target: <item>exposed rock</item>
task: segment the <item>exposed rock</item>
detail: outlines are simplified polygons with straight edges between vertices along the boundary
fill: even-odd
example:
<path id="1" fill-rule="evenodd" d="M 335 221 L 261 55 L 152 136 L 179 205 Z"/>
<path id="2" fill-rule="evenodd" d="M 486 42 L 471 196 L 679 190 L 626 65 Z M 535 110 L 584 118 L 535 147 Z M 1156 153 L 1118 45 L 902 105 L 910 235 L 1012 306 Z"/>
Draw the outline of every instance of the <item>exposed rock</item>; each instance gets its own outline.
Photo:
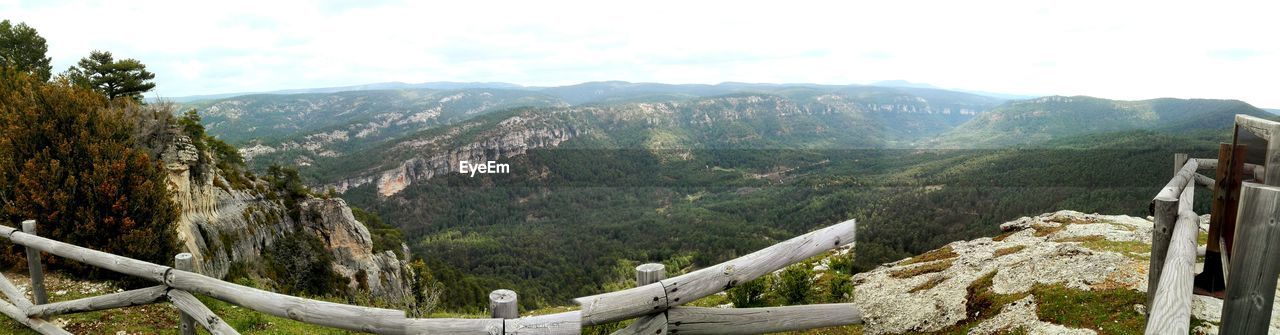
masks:
<path id="1" fill-rule="evenodd" d="M 188 136 L 177 135 L 161 155 L 169 174 L 168 181 L 175 200 L 183 208 L 177 223 L 178 236 L 182 250 L 193 254 L 197 270 L 216 279 L 226 276 L 233 263 L 255 264 L 260 261 L 261 254 L 278 239 L 290 233 L 301 231 L 321 237 L 336 260 L 333 266 L 337 273 L 350 279 L 350 287 L 366 287 L 373 296 L 398 301 L 409 296 L 411 284 L 405 278 L 407 269 L 392 251 L 373 254 L 371 237 L 366 227 L 354 219 L 348 206 L 342 199 L 308 199 L 299 203 L 301 222 L 294 222 L 283 202 L 266 195 L 272 191 L 264 180 L 243 179 L 239 189 L 227 180 L 226 174 L 231 172 L 219 170 L 206 152 L 204 162 Z M 358 277 L 364 277 L 364 283 L 356 283 Z"/>
<path id="2" fill-rule="evenodd" d="M 308 199 L 299 204 L 302 212 L 301 225 L 302 231 L 319 237 L 334 257 L 333 267 L 337 273 L 350 279 L 349 288 L 367 287 L 375 296 L 402 299 L 410 296 L 410 292 L 407 288 L 404 266 L 393 251 L 388 250 L 375 254 L 372 249 L 373 245 L 370 234 L 366 227 L 355 219 L 345 201 L 341 199 Z M 363 276 L 364 284 L 358 281 Z"/>
<path id="3" fill-rule="evenodd" d="M 905 259 L 853 276 L 855 301 L 862 310 L 866 334 L 888 334 L 938 331 L 967 319 L 967 289 L 978 279 L 994 271 L 990 291 L 1002 295 L 1028 294 L 1004 307 L 994 316 L 979 320 L 969 334 L 996 334 L 1019 328 L 1031 334 L 1094 334 L 1094 330 L 1073 328 L 1041 321 L 1032 291 L 1036 284 L 1057 285 L 1080 291 L 1123 289 L 1145 292 L 1152 222 L 1141 218 L 1078 213 L 1069 210 L 1032 217 L 1025 217 L 1000 225 L 1005 233 L 998 237 L 956 242 L 946 245 L 955 257 L 939 259 L 920 258 L 920 263 Z M 1194 318 L 1205 321 L 1195 332 L 1209 334 L 1216 333 L 1222 306 L 1221 299 L 1194 295 L 1191 308 Z M 924 267 L 941 268 L 946 265 L 944 270 L 900 278 L 893 275 Z M 1270 333 L 1280 333 L 1280 313 L 1273 313 Z M 932 288 L 916 290 L 920 285 L 938 278 L 943 280 Z M 1139 317 L 1146 306 L 1138 305 L 1133 308 L 1134 317 Z"/>

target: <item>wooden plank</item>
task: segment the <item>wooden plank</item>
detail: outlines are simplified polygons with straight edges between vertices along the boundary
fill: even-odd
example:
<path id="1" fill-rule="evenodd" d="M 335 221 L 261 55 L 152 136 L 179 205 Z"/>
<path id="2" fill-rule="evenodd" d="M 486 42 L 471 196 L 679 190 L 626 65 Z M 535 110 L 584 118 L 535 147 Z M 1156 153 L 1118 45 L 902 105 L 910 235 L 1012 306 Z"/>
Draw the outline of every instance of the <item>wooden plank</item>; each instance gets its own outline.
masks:
<path id="1" fill-rule="evenodd" d="M 213 335 L 226 335 L 239 334 L 235 329 L 231 327 L 209 309 L 194 296 L 187 292 L 179 290 L 168 290 L 167 295 L 172 304 L 186 315 L 190 315 L 202 326 Z"/>
<path id="2" fill-rule="evenodd" d="M 694 307 L 673 307 L 667 312 L 669 333 L 682 335 L 715 334 L 733 335 L 738 334 L 757 334 L 804 330 L 818 328 L 852 325 L 862 323 L 860 310 L 853 303 L 845 303 L 756 308 L 716 308 Z"/>
<path id="3" fill-rule="evenodd" d="M 196 320 L 189 314 L 180 310 L 179 327 L 180 334 L 185 335 L 196 335 L 196 331 L 195 326 Z M 175 268 L 181 270 L 194 272 L 192 254 L 188 253 L 181 253 L 176 255 L 174 260 Z"/>
<path id="4" fill-rule="evenodd" d="M 25 294 L 18 290 L 14 284 L 10 281 L 0 272 L 0 291 L 21 310 L 25 310 L 31 307 L 32 303 L 26 298 Z"/>
<path id="5" fill-rule="evenodd" d="M 469 319 L 447 318 L 415 319 L 407 319 L 405 333 L 413 335 L 478 335 L 482 334 L 493 335 L 503 335 L 504 319 Z"/>
<path id="6" fill-rule="evenodd" d="M 0 312 L 9 317 L 35 331 L 41 334 L 50 335 L 68 335 L 72 334 L 52 323 L 39 319 L 27 317 L 18 307 L 6 301 L 0 300 Z"/>
<path id="7" fill-rule="evenodd" d="M 802 235 L 736 259 L 652 284 L 630 289 L 574 299 L 582 306 L 583 321 L 584 325 L 596 325 L 638 317 L 692 301 L 754 279 L 839 246 L 854 242 L 856 234 L 856 221 L 851 220 Z"/>
<path id="8" fill-rule="evenodd" d="M 160 285 L 145 288 L 98 296 L 33 306 L 25 310 L 27 316 L 37 318 L 46 318 L 59 315 L 103 310 L 156 303 L 166 296 L 167 286 Z"/>
<path id="9" fill-rule="evenodd" d="M 569 312 L 546 315 L 525 317 L 514 319 L 504 319 L 504 334 L 509 335 L 576 335 L 581 334 L 581 314 L 579 310 Z"/>
<path id="10" fill-rule="evenodd" d="M 348 305 L 294 297 L 226 282 L 191 272 L 173 269 L 165 282 L 171 287 L 194 293 L 198 293 L 261 312 L 302 322 L 348 330 L 385 334 L 404 334 L 407 320 L 404 311 Z"/>
<path id="11" fill-rule="evenodd" d="M 1259 182 L 1274 186 L 1280 186 L 1280 137 L 1275 141 L 1269 140 L 1267 145 L 1264 164 L 1267 168 L 1262 176 L 1255 175 L 1255 179 L 1259 180 Z M 1280 123 L 1268 121 L 1271 129 L 1272 134 L 1280 133 Z"/>
<path id="12" fill-rule="evenodd" d="M 1235 247 L 1230 262 L 1226 297 L 1224 302 L 1220 334 L 1267 334 L 1276 291 L 1277 278 L 1280 274 L 1280 245 L 1280 187 L 1244 182 L 1241 191 L 1241 205 L 1238 210 Z"/>
<path id="13" fill-rule="evenodd" d="M 491 317 L 502 319 L 511 319 L 519 317 L 518 312 L 518 294 L 512 290 L 502 289 L 492 291 L 489 295 L 489 308 L 491 312 Z"/>
<path id="14" fill-rule="evenodd" d="M 1235 124 L 1239 127 L 1248 131 L 1261 138 L 1270 142 L 1276 122 L 1271 121 L 1243 114 L 1237 114 L 1235 117 Z"/>
<path id="15" fill-rule="evenodd" d="M 28 262 L 28 266 L 30 281 L 30 285 L 33 298 L 33 303 L 37 305 L 48 303 L 47 293 L 44 284 L 43 268 L 41 259 L 40 250 L 29 246 L 25 248 L 26 250 L 26 255 Z M 38 235 L 36 231 L 37 228 L 35 220 L 26 220 L 22 222 L 23 232 L 27 234 Z"/>
<path id="16" fill-rule="evenodd" d="M 1209 187 L 1215 185 L 1215 180 L 1212 178 L 1198 173 L 1194 175 L 1195 182 L 1197 185 Z"/>
<path id="17" fill-rule="evenodd" d="M 1179 215 L 1164 264 L 1154 300 L 1151 305 L 1150 312 L 1147 319 L 1145 334 L 1189 334 L 1191 312 L 1190 308 L 1194 275 L 1194 266 L 1196 259 L 1196 240 L 1199 230 L 1199 217 L 1193 211 L 1183 211 Z M 1194 189 L 1188 186 L 1188 190 Z"/>
<path id="18" fill-rule="evenodd" d="M 130 275 L 157 282 L 164 282 L 164 274 L 170 267 L 155 264 L 86 248 L 57 241 L 17 231 L 8 235 L 9 239 L 16 244 L 32 248 L 75 261 L 124 274 Z"/>
<path id="19" fill-rule="evenodd" d="M 1264 176 L 1266 171 L 1265 166 L 1248 163 L 1243 163 L 1243 171 L 1247 174 L 1260 178 Z M 1225 158 L 1215 159 L 1208 159 L 1196 158 L 1195 161 L 1197 161 L 1199 171 L 1200 170 L 1216 170 L 1220 160 L 1225 160 Z"/>

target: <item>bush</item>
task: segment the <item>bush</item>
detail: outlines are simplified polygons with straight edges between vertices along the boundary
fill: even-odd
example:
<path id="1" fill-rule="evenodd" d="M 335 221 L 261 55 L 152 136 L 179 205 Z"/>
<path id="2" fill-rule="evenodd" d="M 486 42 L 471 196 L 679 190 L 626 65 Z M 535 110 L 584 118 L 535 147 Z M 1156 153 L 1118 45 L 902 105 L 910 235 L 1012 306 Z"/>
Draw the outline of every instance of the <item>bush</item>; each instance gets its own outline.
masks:
<path id="1" fill-rule="evenodd" d="M 178 209 L 167 189 L 167 174 L 135 137 L 132 123 L 125 119 L 126 110 L 137 107 L 132 101 L 123 100 L 112 104 L 104 97 L 90 90 L 74 86 L 65 82 L 43 83 L 9 69 L 0 69 L 0 205 L 0 214 L 7 223 L 33 218 L 39 222 L 38 234 L 45 237 L 106 252 L 160 264 L 169 264 L 177 251 L 175 230 L 172 224 L 178 217 Z M 111 272 L 46 255 L 46 264 L 92 275 L 116 275 Z M 24 264 L 18 248 L 10 246 L 4 257 L 8 262 Z"/>
<path id="2" fill-rule="evenodd" d="M 767 275 L 736 286 L 726 291 L 728 298 L 736 308 L 760 307 L 767 305 L 764 296 L 768 289 L 772 276 Z"/>
<path id="3" fill-rule="evenodd" d="M 787 305 L 799 305 L 809 303 L 812 295 L 812 282 L 813 272 L 809 263 L 801 263 L 790 266 L 783 270 L 776 286 L 776 293 L 783 299 Z"/>
<path id="4" fill-rule="evenodd" d="M 264 255 L 268 265 L 269 277 L 276 282 L 281 291 L 288 294 L 325 295 L 346 291 L 347 280 L 332 270 L 333 257 L 325 248 L 322 242 L 316 237 L 306 233 L 296 232 L 277 240 L 265 250 Z"/>

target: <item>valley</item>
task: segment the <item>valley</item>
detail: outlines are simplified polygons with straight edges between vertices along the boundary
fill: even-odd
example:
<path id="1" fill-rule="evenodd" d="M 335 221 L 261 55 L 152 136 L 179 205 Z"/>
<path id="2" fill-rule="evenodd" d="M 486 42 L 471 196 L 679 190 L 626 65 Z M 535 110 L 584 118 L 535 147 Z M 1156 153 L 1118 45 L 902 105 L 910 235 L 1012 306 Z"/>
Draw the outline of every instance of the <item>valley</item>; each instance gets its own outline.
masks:
<path id="1" fill-rule="evenodd" d="M 605 82 L 562 87 L 509 91 L 507 96 L 483 95 L 493 89 L 372 91 L 232 98 L 191 104 L 202 114 L 226 112 L 220 106 L 247 99 L 276 101 L 270 109 L 247 108 L 236 113 L 241 120 L 277 120 L 286 116 L 334 123 L 299 126 L 269 141 L 229 132 L 225 136 L 243 147 L 250 166 L 294 165 L 312 188 L 337 192 L 354 205 L 377 213 L 404 234 L 406 243 L 445 286 L 443 304 L 455 310 L 482 307 L 485 292 L 494 287 L 509 287 L 521 292 L 525 308 L 562 305 L 572 297 L 597 293 L 628 277 L 632 266 L 657 260 L 679 270 L 718 263 L 813 228 L 851 218 L 863 219 L 855 261 L 859 272 L 957 240 L 992 235 L 1006 219 L 1067 208 L 1088 212 L 1138 215 L 1174 151 L 1206 155 L 1229 136 L 1224 130 L 1234 114 L 1267 115 L 1239 101 L 1165 99 L 1131 102 L 1082 97 L 1050 97 L 1012 101 L 928 88 L 797 85 L 672 85 Z M 376 120 L 406 120 L 427 104 L 455 117 L 380 129 L 382 136 L 357 136 Z M 457 163 L 463 160 L 509 163 L 510 174 L 459 175 Z M 362 97 L 437 97 L 409 108 L 394 99 L 361 110 L 345 102 L 331 106 L 314 101 L 361 101 Z M 206 121 L 210 132 L 223 138 L 217 121 Z M 344 122 L 306 115 L 342 115 Z M 524 107 L 510 101 L 540 97 Z M 478 99 L 454 106 L 458 96 Z M 262 146 L 276 151 L 253 155 Z"/>

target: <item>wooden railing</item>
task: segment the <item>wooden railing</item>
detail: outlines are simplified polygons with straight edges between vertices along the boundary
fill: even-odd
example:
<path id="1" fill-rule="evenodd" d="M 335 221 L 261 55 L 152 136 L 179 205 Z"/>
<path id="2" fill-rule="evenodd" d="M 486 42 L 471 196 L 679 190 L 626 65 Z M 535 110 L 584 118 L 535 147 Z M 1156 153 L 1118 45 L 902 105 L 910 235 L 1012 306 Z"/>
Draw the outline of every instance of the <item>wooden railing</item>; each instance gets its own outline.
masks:
<path id="1" fill-rule="evenodd" d="M 548 315 L 519 317 L 517 293 L 507 290 L 497 290 L 490 294 L 490 318 L 476 319 L 446 318 L 407 318 L 404 311 L 349 305 L 295 297 L 230 283 L 196 273 L 192 269 L 191 254 L 175 255 L 175 265 L 171 267 L 133 259 L 48 239 L 35 235 L 35 221 L 23 221 L 23 231 L 0 224 L 0 236 L 27 249 L 33 302 L 0 273 L 0 291 L 8 300 L 0 300 L 0 312 L 42 334 L 70 334 L 60 327 L 45 320 L 53 316 L 167 302 L 179 309 L 181 334 L 195 334 L 196 324 L 214 334 L 239 334 L 193 295 L 200 294 L 259 312 L 312 324 L 353 331 L 381 334 L 523 334 L 560 335 L 580 334 L 582 326 L 639 318 L 637 322 L 619 333 L 652 334 L 751 334 L 808 329 L 861 323 L 860 312 L 851 304 L 838 304 L 736 309 L 677 307 L 682 304 L 713 294 L 854 241 L 856 223 L 852 220 L 806 234 L 733 260 L 669 279 L 651 264 L 639 267 L 637 277 L 643 285 L 636 288 L 577 299 L 583 310 Z M 156 282 L 156 286 L 105 295 L 50 303 L 44 290 L 41 251 L 92 266 Z"/>
<path id="2" fill-rule="evenodd" d="M 637 268 L 637 287 L 629 289 L 575 299 L 581 307 L 582 325 L 600 325 L 635 318 L 635 323 L 614 334 L 756 334 L 857 324 L 861 323 L 861 311 L 852 304 L 829 304 L 760 308 L 737 308 L 733 309 L 686 307 L 679 306 L 706 296 L 723 291 L 840 246 L 854 242 L 857 222 L 850 220 L 794 238 L 736 259 L 672 278 L 666 278 L 658 269 L 661 265 L 643 265 Z"/>
<path id="3" fill-rule="evenodd" d="M 1239 206 L 1214 212 L 1215 216 L 1234 210 L 1234 247 L 1221 253 L 1223 266 L 1220 274 L 1226 284 L 1226 292 L 1219 329 L 1224 334 L 1267 334 L 1280 271 L 1280 187 L 1269 185 L 1280 182 L 1280 135 L 1280 123 L 1243 115 L 1236 115 L 1236 128 L 1267 141 L 1265 164 L 1258 165 L 1235 162 L 1244 174 L 1252 175 L 1254 181 L 1267 183 L 1242 182 L 1238 185 L 1224 185 L 1213 178 L 1198 174 L 1198 169 L 1215 169 L 1228 163 L 1213 159 L 1189 159 L 1186 154 L 1175 154 L 1175 175 L 1153 199 L 1151 209 L 1154 221 L 1148 283 L 1148 313 L 1145 334 L 1188 334 L 1190 325 L 1194 267 L 1198 253 L 1197 239 L 1200 221 L 1193 209 L 1195 185 L 1239 188 Z M 1231 156 L 1224 152 L 1230 150 L 1238 152 L 1233 146 L 1224 144 L 1220 157 L 1243 160 L 1243 155 Z M 1225 194 L 1215 194 L 1215 207 L 1225 204 Z"/>

